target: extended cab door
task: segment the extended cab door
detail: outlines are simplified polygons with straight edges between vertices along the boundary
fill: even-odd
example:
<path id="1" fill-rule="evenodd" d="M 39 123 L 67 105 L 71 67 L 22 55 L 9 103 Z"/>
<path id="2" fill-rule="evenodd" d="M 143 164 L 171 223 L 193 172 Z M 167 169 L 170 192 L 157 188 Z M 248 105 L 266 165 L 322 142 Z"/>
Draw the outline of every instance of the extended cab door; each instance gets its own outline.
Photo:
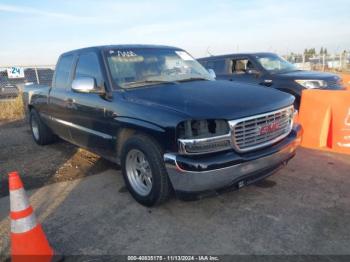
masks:
<path id="1" fill-rule="evenodd" d="M 213 69 L 216 75 L 216 79 L 219 80 L 229 80 L 230 76 L 229 72 L 228 71 L 227 60 L 224 58 L 214 58 L 216 59 L 211 59 L 207 61 L 205 67 L 208 69 Z"/>
<path id="2" fill-rule="evenodd" d="M 48 105 L 43 112 L 42 116 L 55 133 L 62 138 L 66 140 L 71 141 L 71 137 L 69 131 L 69 126 L 68 124 L 70 120 L 67 111 L 67 104 L 69 101 L 68 95 L 70 91 L 70 87 L 72 79 L 72 70 L 75 58 L 73 54 L 68 54 L 61 56 L 57 64 L 53 81 L 52 86 L 49 92 Z"/>
<path id="3" fill-rule="evenodd" d="M 71 102 L 68 108 L 68 112 L 71 124 L 70 129 L 71 135 L 74 143 L 81 146 L 103 155 L 107 155 L 112 153 L 115 146 L 113 142 L 115 137 L 111 129 L 111 121 L 113 121 L 113 117 L 107 109 L 111 107 L 112 102 L 106 99 L 103 94 L 93 93 L 80 93 L 70 89 L 69 96 L 70 102 Z M 97 86 L 104 90 L 105 90 L 104 78 L 102 74 L 100 59 L 94 51 L 81 53 L 78 57 L 73 80 L 80 77 L 89 77 L 94 79 Z"/>

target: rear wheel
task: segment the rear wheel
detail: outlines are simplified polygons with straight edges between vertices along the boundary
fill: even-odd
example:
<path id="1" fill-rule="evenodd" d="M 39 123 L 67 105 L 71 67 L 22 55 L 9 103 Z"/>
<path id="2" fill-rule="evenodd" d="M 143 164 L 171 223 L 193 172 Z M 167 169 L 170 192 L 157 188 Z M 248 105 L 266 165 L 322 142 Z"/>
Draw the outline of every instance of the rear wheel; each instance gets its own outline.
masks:
<path id="1" fill-rule="evenodd" d="M 150 206 L 159 205 L 167 200 L 170 192 L 170 184 L 163 160 L 162 155 L 162 151 L 159 145 L 149 137 L 144 135 L 135 135 L 127 140 L 124 145 L 122 150 L 121 157 L 122 172 L 126 186 L 134 199 L 143 205 Z"/>
<path id="2" fill-rule="evenodd" d="M 40 145 L 44 145 L 49 144 L 55 141 L 55 136 L 49 128 L 50 127 L 47 127 L 45 123 L 43 123 L 38 113 L 34 108 L 30 112 L 30 119 L 29 119 L 31 131 L 33 138 L 36 143 Z"/>

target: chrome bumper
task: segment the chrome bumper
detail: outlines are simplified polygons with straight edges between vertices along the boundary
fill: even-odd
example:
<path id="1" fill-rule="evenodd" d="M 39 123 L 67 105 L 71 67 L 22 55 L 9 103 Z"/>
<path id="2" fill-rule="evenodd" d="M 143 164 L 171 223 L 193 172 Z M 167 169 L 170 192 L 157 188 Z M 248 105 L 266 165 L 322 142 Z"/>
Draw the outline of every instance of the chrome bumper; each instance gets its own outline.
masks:
<path id="1" fill-rule="evenodd" d="M 184 170 L 178 163 L 178 159 L 179 155 L 168 153 L 164 154 L 164 159 L 167 171 L 172 184 L 175 191 L 188 192 L 201 192 L 210 190 L 214 190 L 230 186 L 241 179 L 244 181 L 245 177 L 259 173 L 263 177 L 274 172 L 273 170 L 277 169 L 295 155 L 295 151 L 301 140 L 301 129 L 299 125 L 299 130 L 294 130 L 294 137 L 291 137 L 287 143 L 283 143 L 279 146 L 275 146 L 273 153 L 248 161 L 246 161 L 226 167 L 217 169 L 196 171 L 190 170 Z"/>

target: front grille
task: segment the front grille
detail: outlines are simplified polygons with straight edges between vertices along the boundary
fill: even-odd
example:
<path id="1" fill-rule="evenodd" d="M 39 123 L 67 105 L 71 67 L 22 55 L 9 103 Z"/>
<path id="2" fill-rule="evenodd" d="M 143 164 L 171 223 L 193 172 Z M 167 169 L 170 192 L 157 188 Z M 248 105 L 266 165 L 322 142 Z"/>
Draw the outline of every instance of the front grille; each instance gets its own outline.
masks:
<path id="1" fill-rule="evenodd" d="M 286 108 L 272 112 L 255 116 L 245 118 L 236 120 L 229 121 L 230 127 L 232 131 L 232 142 L 234 149 L 240 152 L 245 152 L 267 146 L 277 142 L 281 140 L 289 134 L 292 128 L 293 122 L 293 116 L 294 110 L 293 106 L 291 106 Z"/>

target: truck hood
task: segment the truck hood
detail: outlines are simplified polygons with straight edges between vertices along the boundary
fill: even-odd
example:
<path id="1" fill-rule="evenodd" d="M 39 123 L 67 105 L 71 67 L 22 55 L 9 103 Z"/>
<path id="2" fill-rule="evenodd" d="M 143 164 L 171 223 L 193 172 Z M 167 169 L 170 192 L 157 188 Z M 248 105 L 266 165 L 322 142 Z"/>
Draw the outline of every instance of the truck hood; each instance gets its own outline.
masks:
<path id="1" fill-rule="evenodd" d="M 310 79 L 314 80 L 315 79 L 320 80 L 333 81 L 335 82 L 339 80 L 341 78 L 335 74 L 328 73 L 322 72 L 311 71 L 297 70 L 299 71 L 294 71 L 285 73 L 281 73 L 277 75 L 275 75 L 282 79 L 294 79 L 292 80 L 301 79 Z"/>
<path id="2" fill-rule="evenodd" d="M 191 82 L 171 83 L 163 84 L 125 90 L 124 97 L 127 101 L 134 103 L 142 104 L 148 107 L 151 106 L 169 109 L 185 115 L 184 117 L 191 119 L 224 119 L 229 120 L 263 113 L 279 109 L 293 104 L 294 97 L 290 95 L 270 88 L 241 83 L 234 83 L 227 81 L 189 81 Z"/>

